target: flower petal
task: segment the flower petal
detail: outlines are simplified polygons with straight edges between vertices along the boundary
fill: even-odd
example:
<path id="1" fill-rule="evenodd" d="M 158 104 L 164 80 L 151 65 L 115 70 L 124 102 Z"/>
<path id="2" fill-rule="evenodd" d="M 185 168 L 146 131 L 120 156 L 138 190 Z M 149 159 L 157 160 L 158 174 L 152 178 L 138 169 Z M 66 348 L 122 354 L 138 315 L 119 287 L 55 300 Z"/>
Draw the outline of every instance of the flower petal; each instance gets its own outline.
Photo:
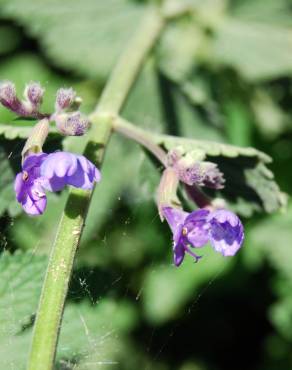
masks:
<path id="1" fill-rule="evenodd" d="M 49 155 L 47 159 L 41 164 L 41 174 L 44 182 L 43 187 L 50 191 L 61 191 L 66 185 L 70 185 L 87 190 L 93 188 L 94 182 L 100 181 L 101 176 L 99 170 L 88 160 L 83 156 L 65 152 L 57 152 Z"/>
<path id="2" fill-rule="evenodd" d="M 23 170 L 28 172 L 32 169 L 36 167 L 40 167 L 40 166 L 43 162 L 48 156 L 47 154 L 43 153 L 38 153 L 36 154 L 32 154 L 27 157 L 24 162 L 22 168 Z"/>
<path id="3" fill-rule="evenodd" d="M 50 179 L 56 176 L 59 177 L 63 177 L 67 175 L 71 175 L 75 173 L 77 169 L 77 159 L 75 155 L 71 153 L 65 152 L 56 152 L 48 155 L 48 156 L 41 166 L 41 175 L 46 178 Z"/>
<path id="4" fill-rule="evenodd" d="M 26 192 L 26 188 L 25 183 L 23 180 L 23 175 L 22 173 L 18 173 L 16 176 L 14 183 L 14 189 L 16 194 L 16 198 L 18 202 L 22 202 L 25 196 Z"/>
<path id="5" fill-rule="evenodd" d="M 174 255 L 174 263 L 178 268 L 183 261 L 185 254 L 185 250 L 183 244 L 181 242 L 177 242 L 179 243 L 174 244 L 174 249 L 173 247 Z"/>
<path id="6" fill-rule="evenodd" d="M 35 185 L 26 196 L 23 202 L 22 201 L 22 206 L 25 212 L 30 215 L 34 216 L 42 214 L 45 211 L 47 203 L 47 199 L 45 194 L 42 190 L 42 189 L 39 185 Z"/>
<path id="7" fill-rule="evenodd" d="M 204 209 L 200 209 L 193 212 L 189 214 L 189 215 L 186 219 L 183 227 L 185 228 L 186 236 L 187 241 L 191 244 L 192 247 L 201 247 L 208 243 L 209 239 L 209 223 L 207 222 L 207 218 L 210 212 Z"/>
<path id="8" fill-rule="evenodd" d="M 171 207 L 163 207 L 162 210 L 163 215 L 167 221 L 174 235 L 177 231 L 178 227 L 182 225 L 189 214 L 189 213 L 183 211 L 179 209 Z"/>
<path id="9" fill-rule="evenodd" d="M 243 226 L 239 218 L 233 213 L 229 211 L 225 210 L 219 210 L 212 212 L 209 218 L 210 228 L 210 232 L 209 234 L 211 246 L 218 252 L 219 252 L 224 256 L 233 256 L 240 248 L 242 244 L 244 239 L 244 235 Z"/>

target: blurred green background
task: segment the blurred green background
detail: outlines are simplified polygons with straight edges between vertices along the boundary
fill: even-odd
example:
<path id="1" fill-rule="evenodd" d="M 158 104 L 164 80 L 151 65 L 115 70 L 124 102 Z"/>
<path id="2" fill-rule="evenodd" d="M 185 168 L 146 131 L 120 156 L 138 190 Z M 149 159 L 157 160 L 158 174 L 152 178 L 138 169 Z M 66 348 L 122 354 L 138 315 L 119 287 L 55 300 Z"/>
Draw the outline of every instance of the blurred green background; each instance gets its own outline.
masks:
<path id="1" fill-rule="evenodd" d="M 287 370 L 292 368 L 292 203 L 288 204 L 287 212 L 270 215 L 255 213 L 243 201 L 240 210 L 246 228 L 246 242 L 236 258 L 225 259 L 206 246 L 203 252 L 204 257 L 196 266 L 188 257 L 180 268 L 172 266 L 171 237 L 168 227 L 160 222 L 153 198 L 159 179 L 159 174 L 147 155 L 135 144 L 114 135 L 110 143 L 102 170 L 103 180 L 96 189 L 75 266 L 61 332 L 56 369 L 61 370 L 125 369 L 190 370 Z M 230 143 L 241 146 L 253 146 L 268 153 L 275 160 L 270 167 L 284 192 L 292 193 L 292 0 L 171 0 L 165 2 L 167 12 L 187 4 L 190 10 L 186 15 L 169 23 L 148 60 L 123 110 L 123 116 L 149 130 Z M 147 6 L 146 2 L 130 0 L 0 0 L 0 80 L 8 79 L 15 82 L 20 94 L 28 81 L 40 81 L 46 88 L 44 108 L 51 112 L 57 88 L 73 86 L 84 101 L 83 110 L 88 113 L 94 106 L 103 86 L 118 56 L 139 24 Z M 25 368 L 33 321 L 49 251 L 66 198 L 66 192 L 51 195 L 46 213 L 38 218 L 30 218 L 22 212 L 15 200 L 12 183 L 15 174 L 20 168 L 21 150 L 31 123 L 15 121 L 15 116 L 0 106 L 0 245 L 2 254 L 0 260 L 0 369 L 20 370 Z M 62 139 L 51 134 L 45 149 L 51 151 L 62 148 L 78 152 L 81 138 Z"/>

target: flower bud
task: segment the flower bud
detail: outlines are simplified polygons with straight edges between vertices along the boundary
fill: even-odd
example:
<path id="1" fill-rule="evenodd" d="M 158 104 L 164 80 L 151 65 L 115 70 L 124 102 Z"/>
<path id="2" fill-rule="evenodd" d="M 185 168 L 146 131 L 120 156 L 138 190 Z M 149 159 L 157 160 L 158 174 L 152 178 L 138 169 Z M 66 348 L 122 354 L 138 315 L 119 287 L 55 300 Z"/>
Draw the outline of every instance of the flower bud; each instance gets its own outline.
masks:
<path id="1" fill-rule="evenodd" d="M 1 81 L 0 84 L 0 101 L 2 105 L 9 109 L 13 111 L 17 110 L 21 104 L 16 95 L 16 91 L 15 86 L 12 82 L 8 81 Z"/>
<path id="2" fill-rule="evenodd" d="M 77 112 L 69 113 L 65 113 L 55 114 L 54 117 L 56 124 L 57 129 L 64 135 L 67 136 L 81 136 L 86 133 L 89 127 L 89 120 L 83 115 L 78 111 Z"/>
<path id="3" fill-rule="evenodd" d="M 45 91 L 38 82 L 30 82 L 26 87 L 24 93 L 25 98 L 30 102 L 34 109 L 38 108 L 41 103 L 42 103 L 42 99 Z"/>
<path id="4" fill-rule="evenodd" d="M 225 180 L 222 174 L 215 163 L 204 161 L 202 161 L 199 155 L 201 153 L 195 153 L 189 152 L 184 155 L 180 152 L 176 150 L 168 152 L 168 163 L 176 172 L 180 180 L 181 181 L 190 186 L 194 185 L 203 186 L 216 189 L 220 189 L 224 187 Z"/>
<path id="5" fill-rule="evenodd" d="M 76 95 L 75 91 L 71 88 L 66 89 L 64 88 L 60 88 L 57 92 L 55 106 L 56 111 L 59 112 L 66 109 L 71 108 L 71 107 L 74 103 L 76 99 Z"/>
<path id="6" fill-rule="evenodd" d="M 29 155 L 33 153 L 38 153 L 42 152 L 42 148 L 49 133 L 49 121 L 47 118 L 43 118 L 45 119 L 40 120 L 32 129 L 28 138 L 22 151 L 22 157 L 23 163 L 26 158 Z"/>
<path id="7" fill-rule="evenodd" d="M 165 207 L 175 207 L 180 208 L 181 206 L 180 202 L 177 196 L 177 192 L 179 181 L 177 174 L 173 168 L 168 167 L 163 171 L 158 188 L 157 193 L 157 198 L 156 198 L 159 214 L 162 221 L 164 220 L 163 209 Z"/>

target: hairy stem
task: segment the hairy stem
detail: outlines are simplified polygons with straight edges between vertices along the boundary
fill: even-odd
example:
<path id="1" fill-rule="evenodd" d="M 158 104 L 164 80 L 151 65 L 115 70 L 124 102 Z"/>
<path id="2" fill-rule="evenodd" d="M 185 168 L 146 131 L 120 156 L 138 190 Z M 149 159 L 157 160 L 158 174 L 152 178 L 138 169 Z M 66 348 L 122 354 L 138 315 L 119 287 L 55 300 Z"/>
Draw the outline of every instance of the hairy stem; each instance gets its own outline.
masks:
<path id="1" fill-rule="evenodd" d="M 53 370 L 58 339 L 69 282 L 72 271 L 75 254 L 79 244 L 92 193 L 87 191 L 71 189 L 55 240 L 50 258 L 41 296 L 34 329 L 30 356 L 28 364 L 28 370 Z M 164 21 L 155 9 L 151 9 L 120 58 L 107 83 L 97 107 L 90 117 L 93 125 L 85 151 L 86 155 L 97 164 L 101 165 L 106 147 L 111 135 L 113 118 L 121 109 L 148 53 L 151 49 L 160 33 Z"/>
<path id="2" fill-rule="evenodd" d="M 131 139 L 137 142 L 143 146 L 148 150 L 166 167 L 167 165 L 167 160 L 165 151 L 155 142 L 155 138 L 153 134 L 132 124 L 124 119 L 120 117 L 115 117 L 113 120 L 113 130 L 121 134 L 126 137 Z"/>

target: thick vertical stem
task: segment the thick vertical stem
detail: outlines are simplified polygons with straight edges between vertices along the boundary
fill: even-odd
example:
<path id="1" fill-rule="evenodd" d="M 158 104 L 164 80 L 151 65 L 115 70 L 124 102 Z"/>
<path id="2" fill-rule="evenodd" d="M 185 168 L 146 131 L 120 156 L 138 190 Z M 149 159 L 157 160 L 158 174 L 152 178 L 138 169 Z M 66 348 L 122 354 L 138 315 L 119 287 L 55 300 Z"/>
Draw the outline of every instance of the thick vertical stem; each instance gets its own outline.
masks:
<path id="1" fill-rule="evenodd" d="M 49 261 L 48 267 L 42 291 L 34 329 L 30 356 L 28 364 L 28 370 L 53 370 L 58 339 L 69 282 L 72 271 L 75 254 L 79 244 L 92 193 L 87 191 L 71 189 L 59 227 Z M 157 11 L 151 9 L 120 58 L 103 92 L 98 106 L 91 116 L 91 121 L 93 125 L 85 153 L 88 157 L 98 165 L 102 162 L 105 150 L 111 134 L 113 116 L 120 111 L 148 53 L 157 39 L 162 28 L 163 22 Z"/>

